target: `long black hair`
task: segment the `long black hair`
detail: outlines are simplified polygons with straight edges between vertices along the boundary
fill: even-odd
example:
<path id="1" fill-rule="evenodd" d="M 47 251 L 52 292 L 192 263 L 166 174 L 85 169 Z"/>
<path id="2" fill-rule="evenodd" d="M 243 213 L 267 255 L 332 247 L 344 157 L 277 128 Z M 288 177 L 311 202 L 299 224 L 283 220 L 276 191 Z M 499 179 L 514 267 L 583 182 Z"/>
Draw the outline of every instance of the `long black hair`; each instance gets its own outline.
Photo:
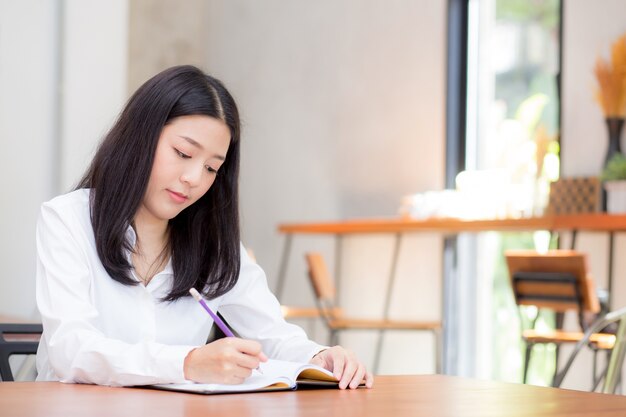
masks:
<path id="1" fill-rule="evenodd" d="M 126 285 L 139 284 L 131 276 L 131 266 L 125 254 L 133 250 L 125 235 L 143 200 L 151 172 L 157 145 L 163 127 L 174 118 L 190 115 L 204 115 L 221 120 L 229 127 L 231 138 L 226 158 L 212 186 L 204 196 L 169 221 L 169 241 L 175 282 L 164 301 L 173 301 L 188 294 L 188 290 L 193 286 L 210 298 L 215 298 L 227 292 L 237 283 L 240 267 L 240 236 L 238 206 L 238 185 L 240 142 L 240 122 L 237 108 L 233 98 L 221 82 L 192 66 L 176 66 L 161 72 L 143 84 L 131 97 L 114 125 L 102 141 L 91 164 L 77 188 L 90 188 L 91 219 L 99 258 L 112 279 Z"/>

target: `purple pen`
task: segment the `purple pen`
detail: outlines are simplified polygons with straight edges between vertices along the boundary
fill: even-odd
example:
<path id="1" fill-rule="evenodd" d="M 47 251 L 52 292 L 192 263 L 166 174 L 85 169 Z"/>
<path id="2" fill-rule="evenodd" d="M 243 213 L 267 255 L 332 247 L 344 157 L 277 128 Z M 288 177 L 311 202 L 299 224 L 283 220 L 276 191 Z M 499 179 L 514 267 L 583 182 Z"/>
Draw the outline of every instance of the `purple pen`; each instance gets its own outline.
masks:
<path id="1" fill-rule="evenodd" d="M 220 329 L 227 337 L 234 337 L 234 335 L 228 327 L 208 306 L 197 290 L 195 288 L 191 288 L 189 291 L 195 300 L 197 300 L 213 319 L 215 323 Z"/>
<path id="2" fill-rule="evenodd" d="M 189 291 L 193 298 L 199 302 L 200 304 L 208 313 L 211 316 L 215 323 L 220 329 L 227 337 L 235 337 L 231 330 L 228 327 L 209 307 L 199 293 L 195 288 L 191 288 Z M 261 373 L 263 373 L 259 366 L 255 369 Z"/>

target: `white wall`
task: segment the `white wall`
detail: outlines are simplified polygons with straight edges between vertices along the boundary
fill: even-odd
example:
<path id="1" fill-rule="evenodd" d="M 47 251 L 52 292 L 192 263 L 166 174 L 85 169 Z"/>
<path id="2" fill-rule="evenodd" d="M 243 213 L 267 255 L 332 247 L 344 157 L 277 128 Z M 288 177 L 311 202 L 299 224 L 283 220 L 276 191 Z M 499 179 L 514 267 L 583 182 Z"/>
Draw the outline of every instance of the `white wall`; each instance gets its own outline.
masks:
<path id="1" fill-rule="evenodd" d="M 0 187 L 3 191 L 0 200 L 0 264 L 2 268 L 0 275 L 0 314 L 10 314 L 16 316 L 29 316 L 34 314 L 34 237 L 35 223 L 40 203 L 52 195 L 54 187 L 53 164 L 48 155 L 54 154 L 55 124 L 54 117 L 57 51 L 55 35 L 58 28 L 55 16 L 55 3 L 50 1 L 25 0 L 19 1 L 1 0 L 0 5 L 0 147 Z"/>
<path id="2" fill-rule="evenodd" d="M 36 318 L 34 294 L 35 260 L 35 224 L 41 203 L 62 192 L 68 191 L 84 171 L 95 145 L 123 104 L 126 90 L 126 32 L 127 0 L 102 2 L 95 0 L 69 0 L 65 1 L 29 0 L 18 1 L 2 0 L 0 4 L 0 141 L 3 150 L 0 154 L 0 178 L 3 196 L 0 200 L 0 265 L 4 266 L 0 278 L 0 314 L 29 318 Z"/>
<path id="3" fill-rule="evenodd" d="M 593 97 L 596 84 L 593 69 L 597 56 L 609 57 L 611 44 L 620 36 L 626 32 L 626 2 L 622 0 L 597 0 L 592 2 L 584 0 L 564 0 L 563 32 L 562 117 L 561 156 L 562 176 L 591 176 L 600 174 L 607 145 L 608 137 L 602 112 Z M 606 234 L 586 233 L 578 237 L 577 248 L 587 252 L 590 258 L 590 268 L 600 288 L 607 286 L 608 261 L 608 238 Z M 626 249 L 626 242 L 624 234 L 618 234 L 615 241 L 614 282 L 612 308 L 615 309 L 626 306 L 626 282 L 623 278 L 626 274 L 626 263 L 622 255 Z M 591 373 L 591 355 L 587 355 L 585 360 L 580 362 L 571 376 L 564 386 L 583 389 L 588 389 Z M 568 349 L 564 349 L 563 359 L 567 358 Z"/>
<path id="4" fill-rule="evenodd" d="M 626 10 L 626 3 L 622 0 L 598 0 L 591 2 L 584 0 L 564 0 L 564 9 L 562 99 L 562 136 L 561 140 L 562 176 L 598 175 L 601 170 L 608 143 L 608 136 L 601 109 L 594 99 L 594 92 L 597 85 L 593 70 L 597 57 L 610 58 L 610 46 L 618 37 L 626 32 L 626 21 L 624 17 Z"/>
<path id="5" fill-rule="evenodd" d="M 383 2 L 370 0 L 317 1 L 210 1 L 208 70 L 226 83 L 238 102 L 243 120 L 243 148 L 241 185 L 244 243 L 253 248 L 272 285 L 275 281 L 282 239 L 275 230 L 280 222 L 320 221 L 369 216 L 394 216 L 404 194 L 443 187 L 444 163 L 445 36 L 446 2 L 396 0 Z M 440 313 L 441 240 L 438 236 L 423 235 L 407 238 L 403 246 L 392 315 L 406 318 L 438 318 Z M 380 317 L 382 306 L 381 288 L 385 288 L 393 240 L 387 235 L 345 239 L 342 267 L 341 301 L 349 312 Z M 333 241 L 328 237 L 297 237 L 293 247 L 284 302 L 288 304 L 312 304 L 311 294 L 302 257 L 305 250 L 322 249 L 333 267 Z M 430 339 L 391 335 L 381 372 L 406 372 L 433 371 Z M 342 339 L 367 359 L 371 357 L 371 335 Z"/>
<path id="6" fill-rule="evenodd" d="M 66 0 L 64 9 L 63 58 L 63 100 L 61 140 L 62 151 L 60 160 L 61 172 L 61 193 L 70 190 L 80 178 L 90 161 L 100 140 L 109 129 L 122 108 L 127 97 L 126 84 L 127 77 L 128 25 L 128 0 L 101 1 L 95 0 Z"/>
<path id="7" fill-rule="evenodd" d="M 242 173 L 242 211 L 244 240 L 254 249 L 274 284 L 281 240 L 275 229 L 279 222 L 387 215 L 394 216 L 403 194 L 443 187 L 444 151 L 445 2 L 395 0 L 387 2 L 350 0 L 313 2 L 272 0 L 264 1 L 210 1 L 207 69 L 226 82 L 240 104 L 244 126 L 244 149 Z M 97 144 L 122 107 L 127 91 L 129 1 L 62 0 L 0 0 L 0 136 L 5 152 L 0 153 L 4 196 L 0 202 L 0 261 L 4 268 L 0 281 L 0 314 L 35 318 L 34 285 L 35 260 L 34 229 L 40 203 L 73 187 L 86 167 Z M 410 235 L 403 244 L 392 316 L 409 318 L 419 314 L 440 315 L 440 237 Z M 342 301 L 349 310 L 372 316 L 381 315 L 380 288 L 384 287 L 390 260 L 391 241 L 388 235 L 346 239 L 342 271 Z M 327 236 L 295 242 L 285 301 L 296 303 L 312 303 L 301 255 L 306 249 L 323 249 L 332 267 L 333 242 Z M 422 351 L 413 347 L 421 341 L 391 334 L 387 346 L 396 345 L 383 363 L 389 371 L 433 370 L 429 340 Z M 177 52 L 165 47 L 163 55 Z M 408 355 L 411 366 L 402 367 Z M 364 345 L 347 339 L 348 345 Z M 361 353 L 367 358 L 371 350 Z"/>

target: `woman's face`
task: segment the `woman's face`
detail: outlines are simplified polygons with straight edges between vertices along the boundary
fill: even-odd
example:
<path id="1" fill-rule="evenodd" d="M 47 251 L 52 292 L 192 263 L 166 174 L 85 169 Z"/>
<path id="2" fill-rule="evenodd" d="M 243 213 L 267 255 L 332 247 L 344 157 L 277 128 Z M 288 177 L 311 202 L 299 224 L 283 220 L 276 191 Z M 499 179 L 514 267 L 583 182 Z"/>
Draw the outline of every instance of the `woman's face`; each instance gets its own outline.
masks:
<path id="1" fill-rule="evenodd" d="M 157 222 L 170 220 L 203 196 L 212 185 L 225 159 L 230 143 L 230 132 L 226 124 L 218 119 L 202 115 L 180 116 L 171 120 L 163 129 L 159 138 L 154 161 L 146 193 L 135 220 L 139 217 L 144 221 Z"/>

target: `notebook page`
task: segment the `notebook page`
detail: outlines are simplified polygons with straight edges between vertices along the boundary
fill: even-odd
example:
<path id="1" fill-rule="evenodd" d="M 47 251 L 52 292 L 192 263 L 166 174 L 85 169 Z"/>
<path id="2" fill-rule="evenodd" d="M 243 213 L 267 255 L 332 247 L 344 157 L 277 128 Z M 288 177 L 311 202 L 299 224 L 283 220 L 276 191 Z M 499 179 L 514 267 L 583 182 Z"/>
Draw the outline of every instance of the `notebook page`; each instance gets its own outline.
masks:
<path id="1" fill-rule="evenodd" d="M 261 390 L 266 388 L 283 389 L 293 388 L 294 384 L 288 378 L 263 375 L 254 370 L 253 374 L 242 383 L 234 385 L 226 384 L 206 384 L 189 382 L 180 384 L 160 384 L 154 385 L 151 387 L 162 389 L 177 391 L 204 393 L 217 393 L 240 392 L 244 392 Z"/>
<path id="2" fill-rule="evenodd" d="M 204 393 L 208 394 L 213 393 L 244 392 L 263 390 L 267 388 L 274 389 L 284 389 L 295 388 L 297 378 L 301 378 L 324 381 L 337 382 L 332 373 L 316 365 L 270 359 L 267 362 L 260 364 L 261 373 L 256 370 L 253 371 L 251 376 L 245 380 L 242 384 L 233 385 L 219 384 L 205 384 L 190 382 L 179 384 L 161 384 L 153 385 L 154 388 L 188 392 Z"/>
<path id="3" fill-rule="evenodd" d="M 269 377 L 287 377 L 292 381 L 303 379 L 319 380 L 323 381 L 338 382 L 330 371 L 316 365 L 310 364 L 276 360 L 269 360 L 268 362 L 261 364 L 261 368 L 264 374 Z"/>

